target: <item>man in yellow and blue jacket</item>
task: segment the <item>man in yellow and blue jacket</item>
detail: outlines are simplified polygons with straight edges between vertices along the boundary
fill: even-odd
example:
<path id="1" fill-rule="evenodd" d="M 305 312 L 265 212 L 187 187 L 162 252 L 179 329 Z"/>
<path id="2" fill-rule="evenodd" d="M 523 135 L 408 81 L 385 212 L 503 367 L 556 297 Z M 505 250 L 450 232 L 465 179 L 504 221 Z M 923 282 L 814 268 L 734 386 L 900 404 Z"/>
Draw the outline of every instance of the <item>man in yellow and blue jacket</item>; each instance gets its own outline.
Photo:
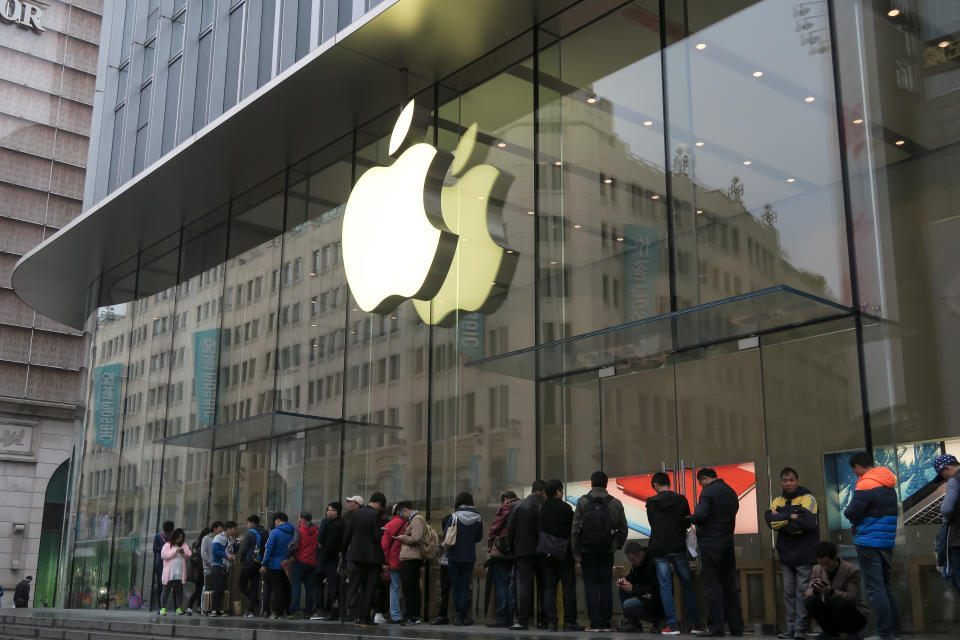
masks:
<path id="1" fill-rule="evenodd" d="M 768 526 L 777 533 L 776 548 L 779 556 L 784 589 L 784 600 L 787 618 L 787 629 L 777 636 L 782 639 L 803 638 L 810 628 L 810 621 L 805 605 L 805 593 L 808 589 L 813 568 L 817 561 L 816 550 L 819 540 L 819 522 L 817 501 L 807 489 L 799 485 L 799 474 L 794 468 L 786 467 L 780 473 L 782 494 L 774 499 L 769 510 L 765 514 L 765 520 Z"/>

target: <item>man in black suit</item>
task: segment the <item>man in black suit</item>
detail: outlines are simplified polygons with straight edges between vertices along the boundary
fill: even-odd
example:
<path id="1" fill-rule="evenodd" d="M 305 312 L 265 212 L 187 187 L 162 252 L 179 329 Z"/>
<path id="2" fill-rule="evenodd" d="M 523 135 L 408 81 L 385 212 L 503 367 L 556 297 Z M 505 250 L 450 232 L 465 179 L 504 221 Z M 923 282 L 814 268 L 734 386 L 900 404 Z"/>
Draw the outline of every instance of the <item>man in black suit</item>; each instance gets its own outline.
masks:
<path id="1" fill-rule="evenodd" d="M 370 497 L 368 504 L 356 510 L 349 519 L 343 537 L 343 548 L 347 549 L 350 562 L 351 579 L 357 581 L 359 593 L 359 608 L 356 625 L 364 627 L 375 625 L 370 614 L 381 569 L 384 563 L 384 553 L 381 545 L 382 535 L 380 514 L 386 504 L 386 498 L 381 492 L 375 492 Z"/>

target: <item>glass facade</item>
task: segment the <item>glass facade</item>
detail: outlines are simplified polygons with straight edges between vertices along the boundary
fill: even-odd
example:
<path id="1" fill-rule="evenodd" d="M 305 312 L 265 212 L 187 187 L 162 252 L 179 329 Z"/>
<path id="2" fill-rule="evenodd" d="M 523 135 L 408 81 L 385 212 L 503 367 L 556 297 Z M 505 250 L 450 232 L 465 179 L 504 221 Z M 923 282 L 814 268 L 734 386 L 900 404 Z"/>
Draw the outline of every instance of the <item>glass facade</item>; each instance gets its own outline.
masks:
<path id="1" fill-rule="evenodd" d="M 616 7 L 582 2 L 414 97 L 432 114 L 425 141 L 456 155 L 456 175 L 490 165 L 506 187 L 482 206 L 449 175 L 443 220 L 459 226 L 463 246 L 470 214 L 491 215 L 512 269 L 490 283 L 459 247 L 445 287 L 429 302 L 404 302 L 385 314 L 363 312 L 348 284 L 343 257 L 344 213 L 354 184 L 370 169 L 394 163 L 387 145 L 399 110 L 391 111 L 238 196 L 103 275 L 92 288 L 90 388 L 67 603 L 75 607 L 128 607 L 133 593 L 150 600 L 153 532 L 171 518 L 193 539 L 206 521 L 305 508 L 316 514 L 331 500 L 381 489 L 390 499 L 411 499 L 437 523 L 459 491 L 471 491 L 488 522 L 504 489 L 523 491 L 537 477 L 560 477 L 575 498 L 596 468 L 607 470 L 628 507 L 633 538 L 648 535 L 643 500 L 651 472 L 672 470 L 680 489 L 696 498 L 691 468 L 716 466 L 742 496 L 735 540 L 747 623 L 773 625 L 784 620 L 772 537 L 760 517 L 779 490 L 779 470 L 789 464 L 822 505 L 821 536 L 852 554 L 851 533 L 841 514 L 849 489 L 848 453 L 868 447 L 900 477 L 901 520 L 893 579 L 907 625 L 919 631 L 946 628 L 959 614 L 946 606 L 929 552 L 937 527 L 921 518 L 933 456 L 960 450 L 949 385 L 957 260 L 951 250 L 955 89 L 951 36 L 959 24 L 943 2 L 912 3 L 895 14 L 883 2 L 636 2 Z M 484 286 L 491 294 L 473 310 L 464 301 Z M 390 269 L 395 248 L 368 256 Z M 833 32 L 859 34 L 834 44 Z M 903 53 L 889 42 L 906 37 Z"/>

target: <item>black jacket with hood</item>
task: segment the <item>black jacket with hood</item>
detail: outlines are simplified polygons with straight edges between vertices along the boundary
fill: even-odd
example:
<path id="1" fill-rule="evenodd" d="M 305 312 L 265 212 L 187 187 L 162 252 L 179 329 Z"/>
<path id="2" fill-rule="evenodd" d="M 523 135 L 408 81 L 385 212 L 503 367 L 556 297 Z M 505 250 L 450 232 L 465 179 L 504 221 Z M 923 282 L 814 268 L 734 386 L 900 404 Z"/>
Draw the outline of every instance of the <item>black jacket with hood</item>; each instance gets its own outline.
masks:
<path id="1" fill-rule="evenodd" d="M 658 556 L 673 553 L 686 553 L 686 533 L 690 526 L 690 510 L 687 498 L 671 490 L 664 490 L 647 499 L 646 504 L 647 515 L 651 529 L 648 553 L 653 556 Z"/>
<path id="2" fill-rule="evenodd" d="M 514 557 L 536 556 L 539 539 L 540 525 L 540 510 L 545 500 L 537 494 L 532 493 L 523 500 L 518 501 L 514 506 L 508 519 L 507 534 L 511 549 Z"/>

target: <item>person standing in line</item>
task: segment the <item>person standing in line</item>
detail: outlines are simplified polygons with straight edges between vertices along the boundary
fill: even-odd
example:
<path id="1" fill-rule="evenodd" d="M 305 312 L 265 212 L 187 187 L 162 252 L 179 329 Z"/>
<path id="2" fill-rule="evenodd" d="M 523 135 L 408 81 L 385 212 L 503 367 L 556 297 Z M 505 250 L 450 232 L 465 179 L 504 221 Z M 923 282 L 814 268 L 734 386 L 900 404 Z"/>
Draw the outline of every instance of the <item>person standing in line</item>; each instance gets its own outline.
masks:
<path id="1" fill-rule="evenodd" d="M 818 506 L 814 496 L 804 487 L 800 486 L 798 472 L 787 466 L 780 473 L 782 494 L 773 500 L 771 507 L 765 514 L 765 522 L 777 535 L 776 547 L 779 557 L 784 588 L 784 601 L 787 619 L 787 629 L 777 636 L 783 640 L 802 639 L 810 629 L 810 622 L 805 607 L 805 602 L 813 567 L 816 563 L 816 549 L 819 542 L 819 529 Z"/>
<path id="2" fill-rule="evenodd" d="M 291 568 L 291 598 L 288 619 L 300 619 L 309 618 L 312 613 L 314 577 L 316 570 L 316 556 L 318 536 L 318 530 L 312 521 L 312 514 L 307 511 L 301 511 L 298 517 L 298 526 L 295 531 L 290 546 L 290 551 L 293 555 L 293 562 Z M 300 603 L 301 585 L 305 593 L 304 604 L 304 611 L 300 612 Z"/>
<path id="3" fill-rule="evenodd" d="M 590 620 L 588 631 L 612 631 L 612 617 L 613 613 L 612 590 L 614 553 L 624 546 L 628 532 L 628 526 L 622 503 L 607 492 L 609 477 L 602 471 L 596 471 L 591 476 L 591 490 L 578 500 L 573 521 L 571 539 L 575 559 L 580 561 L 585 591 L 588 616 Z"/>
<path id="4" fill-rule="evenodd" d="M 287 514 L 277 511 L 274 515 L 274 526 L 269 535 L 264 551 L 260 569 L 270 590 L 270 619 L 276 619 L 284 615 L 286 608 L 290 603 L 291 592 L 290 584 L 283 566 L 283 562 L 289 555 L 289 546 L 293 539 L 294 529 L 293 525 L 289 523 Z"/>
<path id="5" fill-rule="evenodd" d="M 247 609 L 243 617 L 254 617 L 260 609 L 260 574 L 259 570 L 267 537 L 266 531 L 260 524 L 259 516 L 252 514 L 247 519 L 247 529 L 241 541 L 239 550 L 240 570 L 238 587 L 247 599 Z"/>
<path id="6" fill-rule="evenodd" d="M 2 586 L 0 586 L 0 608 L 2 608 L 2 600 L 4 595 L 4 591 Z"/>
<path id="7" fill-rule="evenodd" d="M 202 605 L 202 595 L 204 580 L 204 565 L 201 551 L 203 542 L 210 532 L 210 527 L 204 527 L 197 539 L 191 547 L 191 553 L 188 574 L 189 581 L 193 584 L 194 588 L 187 604 L 186 611 L 187 615 L 192 615 L 195 606 Z"/>
<path id="8" fill-rule="evenodd" d="M 642 632 L 642 620 L 654 623 L 665 617 L 660 595 L 661 590 L 655 562 L 644 547 L 636 541 L 632 540 L 625 544 L 624 552 L 632 568 L 627 576 L 618 580 L 618 592 L 626 624 L 620 628 L 625 631 Z"/>
<path id="9" fill-rule="evenodd" d="M 877 636 L 883 640 L 900 637 L 900 619 L 898 605 L 891 585 L 892 557 L 898 522 L 898 502 L 895 488 L 897 481 L 896 477 L 887 467 L 875 467 L 872 455 L 865 451 L 852 454 L 849 464 L 858 479 L 852 499 L 843 512 L 852 525 L 859 567 L 870 605 L 876 618 Z"/>
<path id="10" fill-rule="evenodd" d="M 945 565 L 945 576 L 951 580 L 955 589 L 960 593 L 960 472 L 960 462 L 954 455 L 946 454 L 938 457 L 934 462 L 934 469 L 938 477 L 946 480 L 947 484 L 944 499 L 941 505 L 943 524 L 937 538 L 938 565 Z"/>
<path id="11" fill-rule="evenodd" d="M 707 624 L 708 628 L 706 636 L 723 637 L 725 622 L 733 636 L 742 636 L 744 628 L 736 565 L 734 538 L 736 515 L 739 509 L 739 499 L 735 491 L 720 478 L 712 468 L 702 468 L 697 471 L 696 478 L 703 490 L 690 521 L 697 527 L 697 536 L 708 608 Z"/>
<path id="12" fill-rule="evenodd" d="M 359 605 L 357 613 L 357 626 L 364 627 L 376 625 L 371 617 L 371 612 L 381 569 L 384 562 L 383 550 L 380 543 L 382 538 L 380 516 L 380 511 L 385 508 L 386 498 L 382 493 L 376 492 L 371 495 L 367 505 L 356 510 L 348 520 L 344 537 L 344 542 L 350 562 L 355 568 L 352 572 L 352 579 L 357 581 L 357 587 L 359 595 Z M 349 606 L 346 602 L 341 605 Z"/>
<path id="13" fill-rule="evenodd" d="M 393 518 L 384 526 L 381 542 L 385 557 L 385 567 L 390 576 L 389 603 L 390 622 L 400 625 L 404 620 L 404 615 L 401 603 L 402 583 L 400 570 L 401 566 L 400 556 L 403 545 L 398 538 L 407 526 L 407 521 L 402 517 L 403 509 L 400 502 L 393 506 Z"/>
<path id="14" fill-rule="evenodd" d="M 820 542 L 815 551 L 818 563 L 813 567 L 810 583 L 805 594 L 805 609 L 821 628 L 823 632 L 817 636 L 817 640 L 829 640 L 839 633 L 846 633 L 848 640 L 857 640 L 859 632 L 866 626 L 869 609 L 861 597 L 860 569 L 852 564 L 837 558 L 837 547 L 829 542 Z"/>
<path id="15" fill-rule="evenodd" d="M 476 560 L 476 546 L 483 538 L 483 527 L 481 515 L 474 507 L 472 494 L 462 491 L 456 497 L 453 517 L 456 527 L 456 541 L 448 550 L 448 555 L 451 589 L 454 603 L 455 617 L 453 624 L 457 626 L 468 626 L 473 623 L 469 616 L 470 604 L 470 585 Z"/>
<path id="16" fill-rule="evenodd" d="M 414 508 L 412 502 L 404 500 L 397 504 L 406 525 L 398 535 L 397 540 L 401 545 L 398 558 L 400 562 L 400 573 L 404 603 L 404 624 L 409 625 L 420 624 L 422 607 L 421 570 L 423 564 L 422 545 L 425 539 L 429 525 L 419 511 Z"/>
<path id="17" fill-rule="evenodd" d="M 161 530 L 155 534 L 153 541 L 153 551 L 154 557 L 153 574 L 153 583 L 151 593 L 151 610 L 158 609 L 162 586 L 162 580 L 163 562 L 161 558 L 161 551 L 168 540 L 175 527 L 174 522 L 169 520 L 162 523 Z"/>
<path id="18" fill-rule="evenodd" d="M 211 606 L 212 615 L 219 617 L 229 615 L 224 608 L 223 598 L 226 585 L 227 574 L 233 559 L 233 546 L 232 539 L 235 534 L 237 524 L 233 521 L 229 521 L 223 525 L 222 531 L 213 538 L 211 545 L 211 587 L 213 592 Z"/>
<path id="19" fill-rule="evenodd" d="M 342 506 L 338 500 L 328 504 L 326 510 L 326 517 L 323 522 L 322 531 L 318 532 L 318 543 L 320 547 L 319 564 L 318 568 L 323 577 L 325 591 L 323 601 L 323 607 L 319 615 L 311 619 L 335 619 L 339 617 L 338 613 L 334 609 L 334 604 L 337 600 L 338 594 L 338 570 L 341 554 L 343 550 L 342 543 L 345 525 L 341 516 Z"/>
<path id="20" fill-rule="evenodd" d="M 513 507 L 519 501 L 514 491 L 506 491 L 501 495 L 500 504 L 489 530 L 487 539 L 489 568 L 493 575 L 496 602 L 495 621 L 486 625 L 490 627 L 510 627 L 513 621 L 516 605 L 516 585 L 514 573 L 514 563 L 510 553 L 507 532 L 508 518 Z"/>
<path id="21" fill-rule="evenodd" d="M 541 559 L 537 552 L 540 526 L 540 510 L 546 498 L 546 483 L 539 479 L 533 482 L 530 494 L 523 501 L 518 501 L 509 514 L 507 528 L 507 541 L 514 558 L 516 574 L 517 610 L 517 622 L 510 627 L 513 630 L 527 630 L 534 617 L 534 602 L 539 612 L 538 627 L 544 625 L 544 577 Z"/>
<path id="22" fill-rule="evenodd" d="M 34 577 L 28 575 L 20 582 L 16 585 L 13 598 L 15 608 L 25 608 L 28 606 L 30 595 L 30 586 Z"/>
<path id="23" fill-rule="evenodd" d="M 648 554 L 654 561 L 659 587 L 659 593 L 667 625 L 661 630 L 661 634 L 676 635 L 680 633 L 680 624 L 677 616 L 673 587 L 673 570 L 677 574 L 683 590 L 686 616 L 691 632 L 695 635 L 703 634 L 696 591 L 687 556 L 686 536 L 690 525 L 690 512 L 688 498 L 671 490 L 670 476 L 659 471 L 652 476 L 651 485 L 656 493 L 646 500 L 647 515 L 651 529 Z"/>
<path id="24" fill-rule="evenodd" d="M 166 607 L 169 596 L 172 592 L 176 616 L 185 615 L 181 607 L 183 599 L 183 583 L 186 579 L 191 550 L 185 543 L 185 534 L 183 530 L 178 528 L 168 535 L 168 543 L 165 543 L 161 551 L 161 557 L 163 564 L 161 579 L 163 587 L 160 599 L 160 607 L 159 615 L 163 616 L 167 615 Z"/>
<path id="25" fill-rule="evenodd" d="M 563 483 L 558 479 L 552 479 L 546 482 L 546 499 L 541 507 L 540 518 L 540 539 L 538 550 L 543 557 L 544 579 L 544 601 L 545 617 L 548 630 L 557 632 L 559 623 L 557 608 L 557 598 L 558 586 L 562 585 L 564 623 L 563 631 L 583 631 L 583 627 L 577 624 L 576 577 L 573 555 L 570 545 L 570 538 L 574 516 L 573 509 L 563 498 Z"/>
<path id="26" fill-rule="evenodd" d="M 450 619 L 448 615 L 450 606 L 450 591 L 451 585 L 449 571 L 448 550 L 441 545 L 438 551 L 439 555 L 437 560 L 440 570 L 439 583 L 440 581 L 440 590 L 437 616 L 429 623 L 432 625 L 446 625 L 450 624 Z M 441 531 L 446 531 L 452 521 L 453 513 L 451 512 L 444 517 L 441 521 Z"/>
<path id="27" fill-rule="evenodd" d="M 214 521 L 211 525 L 209 532 L 202 540 L 201 545 L 201 555 L 203 570 L 203 592 L 214 590 L 213 568 L 213 556 L 212 547 L 214 539 L 222 533 L 224 526 L 222 521 Z M 215 611 L 214 609 L 204 610 L 203 604 L 201 595 L 201 610 L 202 614 L 208 616 Z"/>

